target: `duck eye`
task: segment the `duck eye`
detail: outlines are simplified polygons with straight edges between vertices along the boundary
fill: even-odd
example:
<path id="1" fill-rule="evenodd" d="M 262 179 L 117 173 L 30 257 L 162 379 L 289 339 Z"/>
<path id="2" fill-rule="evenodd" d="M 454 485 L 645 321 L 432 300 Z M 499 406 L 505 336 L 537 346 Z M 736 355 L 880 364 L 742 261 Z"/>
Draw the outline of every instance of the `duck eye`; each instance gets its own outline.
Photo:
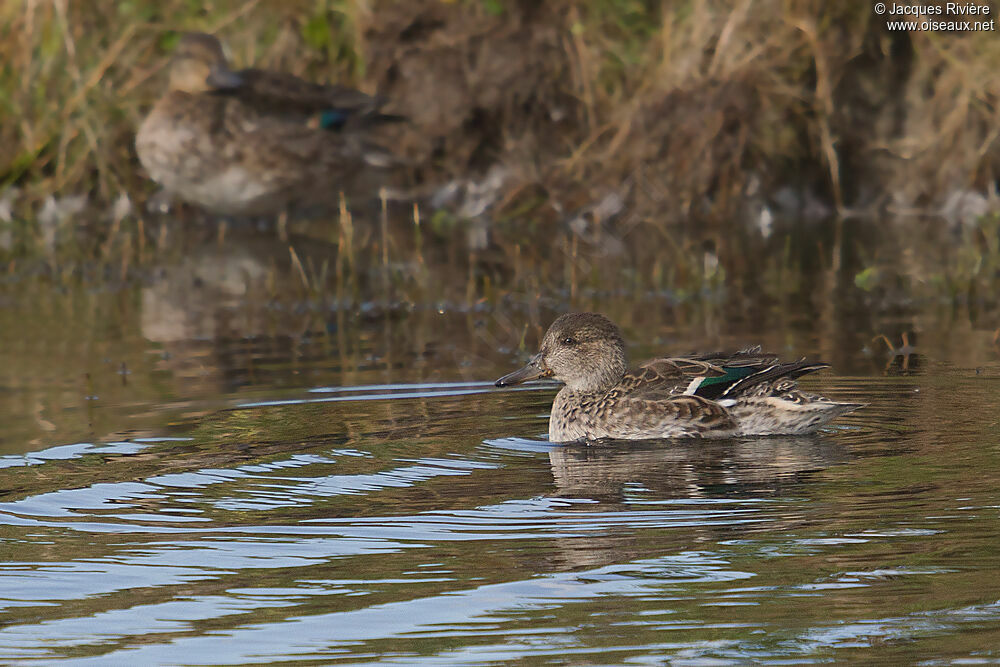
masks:
<path id="1" fill-rule="evenodd" d="M 569 346 L 575 345 L 577 341 L 574 338 L 570 337 L 566 337 L 561 340 L 562 344 Z"/>

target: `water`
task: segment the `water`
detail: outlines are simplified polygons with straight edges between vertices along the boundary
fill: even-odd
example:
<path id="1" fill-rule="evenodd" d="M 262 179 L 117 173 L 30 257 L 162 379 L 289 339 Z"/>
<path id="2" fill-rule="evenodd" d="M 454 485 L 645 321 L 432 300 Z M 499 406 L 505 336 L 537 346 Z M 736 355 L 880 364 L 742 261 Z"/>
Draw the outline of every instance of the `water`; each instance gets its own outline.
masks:
<path id="1" fill-rule="evenodd" d="M 512 661 L 617 664 L 871 661 L 1000 662 L 1000 540 L 996 528 L 1000 505 L 1000 355 L 988 331 L 932 314 L 878 322 L 897 345 L 899 330 L 921 329 L 916 355 L 889 359 L 863 328 L 804 326 L 792 319 L 765 332 L 704 319 L 665 325 L 667 306 L 596 304 L 628 324 L 634 355 L 760 341 L 787 356 L 822 355 L 837 363 L 837 371 L 808 379 L 808 389 L 868 405 L 811 437 L 584 447 L 550 445 L 544 438 L 553 384 L 496 391 L 489 382 L 524 360 L 517 347 L 525 322 L 544 325 L 557 308 L 530 315 L 531 307 L 453 309 L 416 304 L 392 316 L 271 305 L 246 297 L 224 267 L 194 288 L 191 254 L 140 285 L 116 289 L 28 290 L 0 306 L 0 550 L 0 661 L 7 663 L 134 664 L 331 663 L 480 664 Z M 252 264 L 235 262 L 237 275 L 252 273 Z"/>

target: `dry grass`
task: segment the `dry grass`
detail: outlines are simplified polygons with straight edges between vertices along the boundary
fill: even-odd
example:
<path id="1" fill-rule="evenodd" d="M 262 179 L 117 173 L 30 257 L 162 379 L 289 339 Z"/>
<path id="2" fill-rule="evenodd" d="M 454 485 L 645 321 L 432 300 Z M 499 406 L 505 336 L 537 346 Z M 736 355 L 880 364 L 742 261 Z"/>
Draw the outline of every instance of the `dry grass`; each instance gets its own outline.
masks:
<path id="1" fill-rule="evenodd" d="M 781 187 L 805 203 L 811 197 L 844 214 L 862 210 L 934 211 L 959 190 L 989 192 L 999 179 L 1000 49 L 995 33 L 889 33 L 867 5 L 840 5 L 811 0 L 661 3 L 650 0 L 559 0 L 543 3 L 490 0 L 309 0 L 196 3 L 168 0 L 159 3 L 27 0 L 0 5 L 0 187 L 16 185 L 20 191 L 5 231 L 18 237 L 0 250 L 9 262 L 45 250 L 117 263 L 123 276 L 155 246 L 155 232 L 134 214 L 125 220 L 110 209 L 124 191 L 139 200 L 149 189 L 133 155 L 132 134 L 144 111 L 160 91 L 163 69 L 179 30 L 204 30 L 224 36 L 237 63 L 277 67 L 319 80 L 337 80 L 387 94 L 413 121 L 396 143 L 415 163 L 415 182 L 434 183 L 504 165 L 512 175 L 493 210 L 492 250 L 467 254 L 458 220 L 428 216 L 396 244 L 405 247 L 419 237 L 416 265 L 456 260 L 476 286 L 471 297 L 502 285 L 505 291 L 564 287 L 574 296 L 584 288 L 714 290 L 724 281 L 742 292 L 778 289 L 763 282 L 810 264 L 837 269 L 843 253 L 841 231 L 791 254 L 788 232 L 763 241 L 753 225 Z M 54 233 L 38 221 L 48 196 L 87 195 L 97 223 L 91 241 Z M 341 226 L 338 260 L 322 276 L 351 276 L 391 265 L 387 238 L 356 239 Z M 622 198 L 623 212 L 604 217 L 593 204 L 610 195 Z M 980 292 L 996 287 L 996 275 L 975 273 Z M 301 260 L 295 270 L 313 290 L 317 279 Z M 968 241 L 962 248 L 993 247 Z M 59 225 L 79 224 L 64 215 Z"/>

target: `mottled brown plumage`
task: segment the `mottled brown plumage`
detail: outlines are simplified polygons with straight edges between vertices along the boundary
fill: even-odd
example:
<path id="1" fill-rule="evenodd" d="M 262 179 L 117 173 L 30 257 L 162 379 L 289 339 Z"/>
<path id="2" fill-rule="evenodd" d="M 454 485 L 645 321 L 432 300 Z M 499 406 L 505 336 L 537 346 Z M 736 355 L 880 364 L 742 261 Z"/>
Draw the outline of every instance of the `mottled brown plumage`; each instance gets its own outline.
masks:
<path id="1" fill-rule="evenodd" d="M 623 340 L 617 327 L 603 316 L 592 313 L 573 313 L 560 316 L 548 329 L 539 351 L 525 367 L 496 381 L 498 387 L 551 376 L 566 383 L 554 400 L 549 426 L 549 439 L 558 442 L 603 438 L 626 439 L 791 434 L 812 432 L 836 416 L 860 407 L 856 404 L 838 403 L 797 390 L 795 378 L 828 365 L 823 363 L 802 361 L 783 363 L 755 348 L 732 354 L 715 353 L 652 360 L 628 371 Z"/>
<path id="2" fill-rule="evenodd" d="M 215 213 L 231 215 L 271 215 L 293 208 L 336 205 L 340 190 L 352 191 L 359 182 L 370 181 L 373 171 L 392 166 L 395 161 L 387 151 L 368 142 L 364 130 L 371 122 L 392 117 L 378 113 L 382 100 L 339 86 L 325 86 L 307 82 L 288 74 L 258 70 L 231 71 L 219 42 L 213 36 L 195 33 L 183 36 L 171 64 L 168 89 L 140 126 L 136 139 L 137 154 L 152 179 L 173 195 Z"/>

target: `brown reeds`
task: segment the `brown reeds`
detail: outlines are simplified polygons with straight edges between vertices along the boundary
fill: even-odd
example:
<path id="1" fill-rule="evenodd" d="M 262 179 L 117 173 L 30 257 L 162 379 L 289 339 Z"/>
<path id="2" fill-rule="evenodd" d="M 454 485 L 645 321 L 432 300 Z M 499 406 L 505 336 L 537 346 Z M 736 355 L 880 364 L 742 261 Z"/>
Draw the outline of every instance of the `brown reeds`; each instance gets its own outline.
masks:
<path id="1" fill-rule="evenodd" d="M 144 232 L 165 228 L 143 221 L 141 203 L 149 189 L 131 148 L 134 129 L 163 84 L 161 74 L 179 30 L 216 31 L 228 43 L 237 64 L 279 67 L 313 79 L 346 83 L 389 96 L 395 109 L 411 117 L 392 144 L 407 155 L 417 180 L 427 183 L 476 178 L 493 165 L 504 165 L 511 175 L 490 210 L 490 248 L 467 252 L 462 220 L 452 218 L 435 232 L 434 212 L 413 219 L 405 240 L 392 240 L 384 217 L 374 221 L 378 251 L 372 255 L 387 286 L 396 263 L 428 268 L 446 257 L 462 267 L 464 299 L 475 300 L 485 285 L 515 289 L 565 287 L 574 301 L 594 289 L 712 291 L 724 275 L 731 290 L 782 293 L 791 272 L 812 264 L 836 271 L 859 271 L 870 267 L 838 264 L 851 253 L 839 222 L 832 238 L 798 245 L 791 238 L 762 239 L 756 228 L 766 216 L 783 214 L 801 228 L 811 201 L 839 215 L 868 211 L 935 213 L 959 192 L 988 196 L 1000 176 L 1000 73 L 995 66 L 1000 50 L 995 33 L 890 32 L 869 5 L 800 0 L 671 3 L 564 0 L 543 3 L 422 0 L 346 0 L 216 3 L 197 13 L 183 0 L 152 4 L 31 0 L 0 6 L 0 189 L 19 187 L 7 227 L 19 236 L 0 251 L 7 268 L 33 253 L 87 256 L 90 247 L 116 253 L 124 274 L 150 259 Z M 973 221 L 952 237 L 979 262 L 957 255 L 943 261 L 952 294 L 987 293 L 997 282 L 988 243 Z M 111 225 L 89 223 L 100 244 L 67 241 L 83 214 L 63 218 L 53 232 L 38 221 L 44 202 L 85 194 L 96 221 L 126 191 L 137 203 L 127 221 L 116 217 Z M 351 210 L 340 208 L 332 280 L 355 297 L 366 273 L 367 238 L 356 234 Z M 594 203 L 610 194 L 622 198 L 622 213 L 594 215 Z M 907 257 L 915 283 L 941 259 Z M 913 236 L 888 230 L 882 239 L 891 244 Z M 706 243 L 719 264 L 708 277 Z"/>

